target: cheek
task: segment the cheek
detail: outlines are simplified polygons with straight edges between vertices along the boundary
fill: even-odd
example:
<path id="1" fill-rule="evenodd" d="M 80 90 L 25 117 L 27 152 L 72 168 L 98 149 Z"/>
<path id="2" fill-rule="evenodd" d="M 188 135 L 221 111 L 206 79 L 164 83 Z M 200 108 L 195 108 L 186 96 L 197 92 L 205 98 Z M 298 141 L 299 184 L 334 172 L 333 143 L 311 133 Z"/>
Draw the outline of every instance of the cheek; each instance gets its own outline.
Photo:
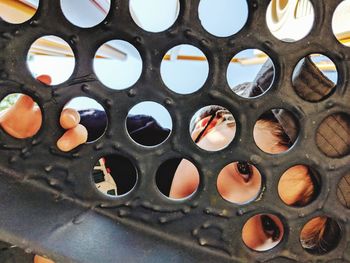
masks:
<path id="1" fill-rule="evenodd" d="M 263 231 L 260 220 L 260 216 L 255 216 L 247 221 L 242 230 L 242 238 L 244 242 L 249 248 L 254 249 L 262 245 L 266 241 L 266 237 Z"/>
<path id="2" fill-rule="evenodd" d="M 235 135 L 235 127 L 229 127 L 224 123 L 215 128 L 204 136 L 198 143 L 197 145 L 200 147 L 205 150 L 212 151 L 216 151 L 225 148 L 233 139 Z"/>
<path id="3" fill-rule="evenodd" d="M 257 251 L 265 251 L 270 249 L 276 246 L 281 240 L 284 234 L 284 230 L 282 222 L 277 217 L 273 215 L 269 215 L 273 220 L 280 231 L 280 234 L 277 241 L 273 241 L 271 237 L 267 237 L 262 226 L 261 221 L 261 215 L 256 215 L 248 220 L 244 226 L 242 230 L 242 238 L 244 242 L 248 247 Z"/>

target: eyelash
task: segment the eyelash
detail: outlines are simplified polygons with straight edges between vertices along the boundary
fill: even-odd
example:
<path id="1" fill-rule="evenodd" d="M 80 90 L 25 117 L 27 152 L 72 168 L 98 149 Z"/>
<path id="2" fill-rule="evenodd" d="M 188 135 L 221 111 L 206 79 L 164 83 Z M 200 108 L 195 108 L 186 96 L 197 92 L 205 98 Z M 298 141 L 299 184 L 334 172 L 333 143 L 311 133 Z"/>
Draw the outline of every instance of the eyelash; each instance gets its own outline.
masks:
<path id="1" fill-rule="evenodd" d="M 236 167 L 238 172 L 246 183 L 248 183 L 252 177 L 253 173 L 253 171 L 252 167 L 248 162 L 244 161 L 240 161 L 236 163 Z"/>
<path id="2" fill-rule="evenodd" d="M 261 218 L 261 224 L 264 232 L 268 237 L 272 238 L 273 241 L 277 241 L 279 238 L 280 234 L 280 230 L 272 218 L 266 215 L 261 215 L 260 220 Z"/>

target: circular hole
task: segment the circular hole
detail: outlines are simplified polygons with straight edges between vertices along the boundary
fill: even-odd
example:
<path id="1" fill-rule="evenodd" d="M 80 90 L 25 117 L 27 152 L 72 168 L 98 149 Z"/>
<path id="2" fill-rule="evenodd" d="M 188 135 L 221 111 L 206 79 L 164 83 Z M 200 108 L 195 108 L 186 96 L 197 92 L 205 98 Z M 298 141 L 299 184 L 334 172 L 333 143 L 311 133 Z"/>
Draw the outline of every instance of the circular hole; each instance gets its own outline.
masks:
<path id="1" fill-rule="evenodd" d="M 110 196 L 118 196 L 123 195 L 129 192 L 133 189 L 136 184 L 137 180 L 137 172 L 134 166 L 131 161 L 127 158 L 123 156 L 115 154 L 110 154 L 112 155 L 107 155 L 99 159 L 95 165 L 92 174 L 95 185 L 98 190 L 103 193 Z"/>
<path id="2" fill-rule="evenodd" d="M 102 83 L 106 86 L 112 89 L 119 90 L 125 89 L 130 87 L 135 84 L 140 77 L 142 72 L 142 60 L 140 55 L 138 51 L 134 46 L 127 42 L 122 40 L 111 40 L 102 45 L 97 51 L 94 60 L 94 69 L 97 76 Z"/>
<path id="3" fill-rule="evenodd" d="M 276 215 L 270 214 L 259 214 L 250 218 L 244 225 L 242 231 L 242 239 L 246 246 L 253 250 L 258 251 L 266 251 L 273 248 L 278 245 L 281 241 L 283 237 L 284 233 L 284 228 L 282 223 L 280 219 Z"/>
<path id="4" fill-rule="evenodd" d="M 75 25 L 79 27 L 86 28 L 92 27 L 102 22 L 106 17 L 110 9 L 110 4 L 111 6 L 110 0 L 98 1 L 90 1 L 82 0 L 78 1 L 64 0 L 60 0 L 61 8 L 64 15 L 68 21 Z"/>
<path id="5" fill-rule="evenodd" d="M 202 108 L 194 114 L 191 120 L 190 127 L 190 132 L 192 140 L 196 143 L 198 147 L 208 151 L 217 151 L 222 149 L 228 146 L 234 138 L 236 130 L 236 125 L 235 120 L 232 114 L 225 108 L 221 106 L 215 105 L 211 105 Z"/>
<path id="6" fill-rule="evenodd" d="M 32 18 L 35 14 L 37 10 L 39 4 L 39 0 L 37 1 L 0 1 L 0 21 L 1 19 L 9 23 L 16 24 L 24 23 L 25 22 Z"/>
<path id="7" fill-rule="evenodd" d="M 189 94 L 194 92 L 200 89 L 204 84 L 208 76 L 209 69 L 209 65 L 205 55 L 200 49 L 191 45 L 184 44 L 173 47 L 169 50 L 163 58 L 160 70 L 162 79 L 167 87 L 173 91 L 180 94 Z"/>
<path id="8" fill-rule="evenodd" d="M 179 0 L 150 0 L 146 1 L 140 0 L 130 0 L 129 5 L 130 14 L 134 21 L 138 26 L 144 30 L 155 33 L 163 31 L 167 29 L 174 24 L 179 14 L 180 4 Z"/>
<path id="9" fill-rule="evenodd" d="M 227 37 L 232 35 L 236 33 L 242 29 L 246 22 L 248 17 L 248 6 L 246 0 L 223 0 L 219 1 L 213 0 L 201 0 L 199 4 L 198 11 L 199 18 L 204 29 L 213 35 L 219 37 Z"/>
<path id="10" fill-rule="evenodd" d="M 278 192 L 280 197 L 285 204 L 292 206 L 299 207 L 303 207 L 311 203 L 317 196 L 320 190 L 320 178 L 318 174 L 312 169 L 307 166 L 303 165 L 295 165 L 284 172 L 279 181 L 278 186 Z"/>
<path id="11" fill-rule="evenodd" d="M 312 254 L 325 254 L 329 252 L 335 248 L 338 244 L 341 238 L 341 231 L 339 226 L 337 222 L 333 219 L 326 216 L 319 216 L 321 217 L 316 217 L 312 219 L 306 223 L 301 231 L 300 236 L 300 241 L 303 248 L 308 252 Z"/>
<path id="12" fill-rule="evenodd" d="M 233 92 L 242 97 L 247 98 L 255 97 L 264 93 L 269 89 L 274 79 L 275 73 L 275 69 L 273 64 L 271 60 L 267 54 L 262 51 L 258 49 L 247 49 L 240 52 L 233 57 L 230 62 L 227 69 L 227 80 L 229 85 Z"/>
<path id="13" fill-rule="evenodd" d="M 42 124 L 42 117 L 41 110 L 37 103 L 30 97 L 26 95 L 18 93 L 14 93 L 8 95 L 0 101 L 0 125 L 5 132 L 14 137 L 19 139 L 23 139 L 31 137 L 35 135 L 39 131 Z"/>
<path id="14" fill-rule="evenodd" d="M 60 84 L 64 82 L 69 79 L 73 72 L 75 65 L 75 59 L 74 54 L 70 46 L 62 39 L 58 37 L 50 35 L 51 36 L 45 36 L 38 39 L 32 44 L 29 50 L 27 57 L 27 64 L 31 73 L 35 77 L 42 75 L 49 75 L 51 78 L 51 85 L 55 85 Z"/>
<path id="15" fill-rule="evenodd" d="M 156 183 L 158 188 L 162 194 L 173 199 L 180 199 L 185 198 L 190 196 L 197 190 L 199 183 L 200 178 L 199 173 L 195 165 L 190 161 L 186 159 L 175 158 L 165 161 L 158 169 L 156 175 Z"/>
<path id="16" fill-rule="evenodd" d="M 303 38 L 308 35 L 311 30 L 314 23 L 314 9 L 311 1 L 307 0 L 296 1 L 278 0 L 272 0 L 269 5 L 267 9 L 266 15 L 266 19 L 267 25 L 269 29 L 273 36 L 280 40 L 287 42 L 294 42 L 299 40 Z"/>
<path id="17" fill-rule="evenodd" d="M 220 172 L 217 179 L 217 188 L 220 195 L 226 200 L 232 203 L 238 204 L 242 205 L 252 201 L 257 198 L 260 192 L 262 184 L 262 177 L 258 169 L 253 165 L 246 161 L 236 161 L 238 162 L 233 162 L 225 166 Z"/>
<path id="18" fill-rule="evenodd" d="M 326 98 L 331 95 L 335 88 L 337 82 L 338 76 L 335 64 L 328 57 L 321 54 L 312 54 L 306 57 L 305 57 L 299 61 L 294 70 L 292 80 L 293 87 L 297 94 L 303 99 L 307 101 L 313 102 L 317 102 L 322 100 Z"/>
<path id="19" fill-rule="evenodd" d="M 348 209 L 350 209 L 350 174 L 349 174 L 342 177 L 338 184 L 337 191 L 337 196 L 340 201 L 342 205 Z"/>
<path id="20" fill-rule="evenodd" d="M 129 136 L 137 143 L 144 146 L 155 146 L 160 144 L 166 140 L 169 136 L 172 129 L 172 120 L 170 115 L 168 111 L 161 105 L 157 103 L 149 101 L 145 101 L 147 102 L 142 102 L 134 106 L 129 112 L 128 117 L 126 122 L 126 126 Z"/>
<path id="21" fill-rule="evenodd" d="M 273 154 L 277 154 L 282 153 L 286 151 L 292 146 L 296 139 L 298 135 L 299 127 L 298 123 L 296 119 L 292 113 L 284 109 L 273 109 L 266 112 L 260 116 L 254 127 L 253 134 L 256 145 L 263 151 L 267 153 Z"/>
<path id="22" fill-rule="evenodd" d="M 102 137 L 106 130 L 107 129 L 108 119 L 104 109 L 99 103 L 92 99 L 85 97 L 78 97 L 73 99 L 65 105 L 64 109 L 72 109 L 78 112 L 80 116 L 80 123 L 87 129 L 88 133 L 88 137 L 87 142 L 92 142 Z"/>
<path id="23" fill-rule="evenodd" d="M 350 40 L 348 36 L 348 32 L 350 31 L 350 22 L 348 18 L 349 17 L 350 9 L 350 0 L 345 0 L 340 3 L 335 10 L 334 15 L 333 13 L 332 26 L 333 32 L 339 42 L 346 46 L 350 46 Z"/>
<path id="24" fill-rule="evenodd" d="M 350 152 L 350 115 L 343 113 L 337 113 L 329 116 L 324 119 L 318 129 L 316 135 L 316 143 L 319 148 L 326 156 L 334 158 L 339 158 L 349 154 Z"/>

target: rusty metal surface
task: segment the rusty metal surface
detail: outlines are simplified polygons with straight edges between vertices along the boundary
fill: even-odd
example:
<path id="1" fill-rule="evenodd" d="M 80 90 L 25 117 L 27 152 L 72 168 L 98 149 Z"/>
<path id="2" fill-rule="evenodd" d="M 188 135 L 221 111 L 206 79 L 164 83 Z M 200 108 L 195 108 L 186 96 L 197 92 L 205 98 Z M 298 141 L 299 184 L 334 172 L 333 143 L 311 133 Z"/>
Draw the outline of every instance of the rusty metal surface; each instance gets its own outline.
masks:
<path id="1" fill-rule="evenodd" d="M 126 0 L 112 1 L 110 12 L 102 23 L 93 28 L 81 29 L 69 23 L 60 10 L 60 0 L 41 0 L 37 14 L 27 22 L 16 26 L 0 21 L 0 99 L 11 93 L 26 93 L 38 102 L 43 114 L 43 128 L 32 138 L 21 140 L 12 138 L 0 129 L 0 239 L 13 243 L 27 250 L 47 255 L 59 262 L 226 262 L 249 262 L 253 261 L 274 262 L 343 262 L 350 261 L 350 210 L 344 208 L 337 198 L 337 184 L 349 169 L 350 157 L 332 158 L 325 156 L 315 144 L 315 131 L 325 117 L 338 112 L 350 114 L 350 89 L 349 85 L 350 49 L 340 44 L 333 35 L 331 26 L 332 14 L 340 0 L 311 0 L 315 10 L 315 21 L 311 34 L 296 43 L 281 42 L 270 34 L 265 21 L 265 13 L 269 1 L 257 0 L 248 1 L 249 15 L 247 23 L 241 31 L 231 37 L 219 38 L 212 36 L 203 29 L 198 18 L 198 0 L 180 0 L 180 14 L 174 25 L 162 33 L 150 33 L 142 30 L 132 20 Z M 66 102 L 77 96 L 85 96 L 95 99 L 105 108 L 109 120 L 106 134 L 95 142 L 83 145 L 68 153 L 62 153 L 56 147 L 56 142 L 62 132 L 59 126 L 59 115 Z M 108 89 L 99 82 L 92 68 L 92 60 L 98 47 L 112 38 L 126 40 L 137 48 L 141 55 L 144 67 L 139 81 L 127 90 L 117 91 Z M 34 80 L 26 66 L 26 54 L 32 42 L 43 35 L 56 35 L 68 42 L 76 56 L 76 67 L 69 80 L 50 89 Z M 172 47 L 179 44 L 191 44 L 201 49 L 208 59 L 210 67 L 208 79 L 201 90 L 189 95 L 180 95 L 168 90 L 160 78 L 160 65 L 163 55 Z M 235 53 L 248 48 L 258 48 L 269 55 L 275 66 L 275 78 L 271 89 L 262 96 L 252 99 L 240 98 L 232 93 L 226 81 L 226 66 Z M 192 114 L 205 105 L 222 105 L 232 112 L 237 122 L 236 137 L 228 147 L 219 152 L 207 152 L 195 146 L 187 132 Z M 292 87 L 291 78 L 294 67 L 300 59 L 311 53 L 322 53 L 332 59 L 338 70 L 337 90 L 325 100 L 315 103 L 305 101 L 298 97 Z M 251 136 L 255 122 L 261 114 L 273 108 L 286 108 L 298 118 L 300 127 L 299 137 L 292 149 L 285 154 L 272 157 L 258 149 Z M 133 143 L 123 124 L 129 109 L 140 102 L 149 100 L 160 103 L 169 111 L 173 121 L 173 130 L 169 138 L 159 146 L 148 148 Z M 249 160 L 263 173 L 265 189 L 260 200 L 241 206 L 229 203 L 220 197 L 216 189 L 216 177 L 222 167 L 233 160 Z M 130 193 L 117 198 L 104 196 L 95 189 L 91 174 L 93 166 L 100 157 L 108 154 L 119 154 L 131 159 L 138 171 L 138 182 Z M 158 166 L 170 158 L 185 158 L 193 162 L 200 171 L 201 181 L 198 191 L 188 199 L 175 202 L 164 197 L 155 187 L 155 177 Z M 319 196 L 308 206 L 301 208 L 288 207 L 278 198 L 277 185 L 279 176 L 293 164 L 306 164 L 318 171 L 322 184 Z M 257 213 L 273 213 L 282 218 L 286 234 L 278 246 L 266 252 L 254 252 L 244 245 L 241 238 L 241 229 L 247 219 Z M 328 254 L 316 256 L 305 251 L 300 245 L 299 234 L 302 227 L 309 219 L 321 215 L 326 215 L 336 219 L 341 228 L 342 236 L 338 246 Z"/>

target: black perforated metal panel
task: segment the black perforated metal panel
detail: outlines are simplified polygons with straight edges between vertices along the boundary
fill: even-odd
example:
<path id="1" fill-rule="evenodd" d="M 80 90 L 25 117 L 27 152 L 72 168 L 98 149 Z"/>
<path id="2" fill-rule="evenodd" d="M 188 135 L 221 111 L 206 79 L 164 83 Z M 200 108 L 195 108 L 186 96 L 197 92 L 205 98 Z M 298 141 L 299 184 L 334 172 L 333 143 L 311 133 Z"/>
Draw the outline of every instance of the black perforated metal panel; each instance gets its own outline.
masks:
<path id="1" fill-rule="evenodd" d="M 326 157 L 315 144 L 315 131 L 324 118 L 334 113 L 350 113 L 350 88 L 349 84 L 350 48 L 341 45 L 333 35 L 331 26 L 332 14 L 340 0 L 311 0 L 315 11 L 315 21 L 311 33 L 299 42 L 288 43 L 275 39 L 266 26 L 265 16 L 269 0 L 248 0 L 249 16 L 245 27 L 235 35 L 225 38 L 214 37 L 204 30 L 198 18 L 198 0 L 180 0 L 180 14 L 174 25 L 162 33 L 150 33 L 142 30 L 134 23 L 129 13 L 128 0 L 113 0 L 109 14 L 102 23 L 93 28 L 81 29 L 68 22 L 62 13 L 59 0 L 41 0 L 37 14 L 27 22 L 17 25 L 0 22 L 0 99 L 11 93 L 26 93 L 36 100 L 43 112 L 43 126 L 33 138 L 18 140 L 0 130 L 0 238 L 31 251 L 47 255 L 59 262 L 248 262 L 256 261 L 277 262 L 350 262 L 350 210 L 343 207 L 337 197 L 337 183 L 349 171 L 350 155 L 339 158 Z M 56 142 L 62 133 L 59 123 L 60 112 L 68 100 L 78 96 L 85 96 L 95 99 L 105 108 L 108 118 L 108 126 L 105 135 L 95 142 L 83 145 L 66 154 L 57 149 Z M 134 45 L 140 53 L 143 61 L 143 72 L 136 84 L 124 91 L 110 90 L 98 81 L 92 67 L 95 52 L 105 42 L 114 39 L 122 39 Z M 182 95 L 172 92 L 163 84 L 160 74 L 160 64 L 165 53 L 177 44 L 191 44 L 202 50 L 207 57 L 210 67 L 208 79 L 202 89 L 192 94 Z M 44 35 L 54 35 L 62 38 L 71 46 L 76 58 L 75 71 L 67 82 L 50 88 L 33 79 L 26 65 L 26 55 L 33 41 Z M 229 88 L 226 78 L 226 68 L 233 55 L 246 48 L 258 48 L 269 55 L 275 65 L 275 77 L 272 87 L 262 96 L 252 99 L 239 98 Z M 336 91 L 326 99 L 317 103 L 305 101 L 297 95 L 292 87 L 291 78 L 294 67 L 300 59 L 311 53 L 323 53 L 333 60 L 338 70 L 338 81 Z M 230 110 L 236 119 L 237 129 L 235 139 L 228 147 L 218 152 L 208 152 L 196 147 L 187 131 L 192 115 L 200 108 L 208 105 L 221 105 Z M 299 136 L 293 148 L 286 153 L 273 156 L 263 152 L 255 145 L 252 135 L 254 124 L 260 115 L 273 108 L 286 108 L 297 117 L 300 127 Z M 153 101 L 162 104 L 169 112 L 173 121 L 173 132 L 164 143 L 155 147 L 143 147 L 134 143 L 127 133 L 125 122 L 128 112 L 134 105 L 143 101 Z M 225 165 L 236 160 L 249 160 L 261 171 L 264 181 L 264 189 L 259 200 L 240 206 L 226 202 L 218 193 L 216 187 L 217 175 Z M 137 169 L 138 179 L 135 188 L 128 194 L 114 198 L 103 195 L 96 190 L 91 175 L 96 160 L 107 154 L 120 154 L 131 160 Z M 185 158 L 192 161 L 199 169 L 201 178 L 199 189 L 193 196 L 183 201 L 173 201 L 164 197 L 155 186 L 156 171 L 163 162 L 172 158 Z M 287 207 L 278 197 L 277 186 L 279 177 L 286 169 L 295 164 L 307 164 L 320 173 L 321 185 L 319 196 L 308 206 L 301 208 Z M 285 230 L 284 238 L 278 246 L 266 252 L 255 252 L 244 246 L 241 237 L 242 226 L 247 219 L 257 213 L 272 213 L 281 217 Z M 335 249 L 324 255 L 310 254 L 300 246 L 299 237 L 302 226 L 313 216 L 326 215 L 336 220 L 341 227 L 341 240 Z"/>

